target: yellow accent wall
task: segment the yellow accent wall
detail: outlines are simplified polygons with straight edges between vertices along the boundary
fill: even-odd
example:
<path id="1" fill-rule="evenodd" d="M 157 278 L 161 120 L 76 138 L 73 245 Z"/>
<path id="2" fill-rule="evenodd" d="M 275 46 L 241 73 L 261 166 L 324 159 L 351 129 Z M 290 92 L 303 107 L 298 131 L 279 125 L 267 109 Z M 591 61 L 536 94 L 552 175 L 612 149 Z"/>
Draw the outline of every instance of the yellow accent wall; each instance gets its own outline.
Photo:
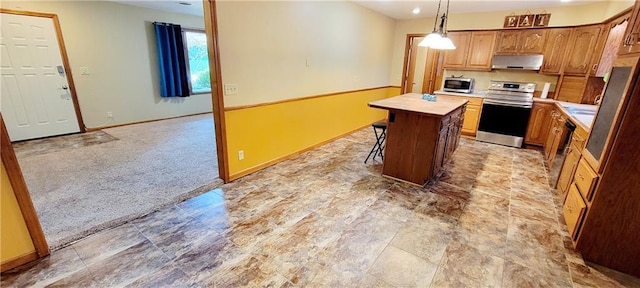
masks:
<path id="1" fill-rule="evenodd" d="M 5 168 L 2 163 L 0 183 L 1 186 L 0 197 L 0 262 L 3 263 L 21 256 L 34 252 L 35 248 L 23 217 Z"/>
<path id="2" fill-rule="evenodd" d="M 307 149 L 331 139 L 338 137 L 386 117 L 386 111 L 367 107 L 368 102 L 400 94 L 400 89 L 395 87 L 385 87 L 373 90 L 354 92 L 349 92 L 335 95 L 306 99 L 229 111 L 225 111 L 229 162 L 229 169 L 231 178 L 235 178 L 264 165 L 268 164 Z M 239 160 L 238 155 L 239 150 L 244 150 L 244 160 Z"/>

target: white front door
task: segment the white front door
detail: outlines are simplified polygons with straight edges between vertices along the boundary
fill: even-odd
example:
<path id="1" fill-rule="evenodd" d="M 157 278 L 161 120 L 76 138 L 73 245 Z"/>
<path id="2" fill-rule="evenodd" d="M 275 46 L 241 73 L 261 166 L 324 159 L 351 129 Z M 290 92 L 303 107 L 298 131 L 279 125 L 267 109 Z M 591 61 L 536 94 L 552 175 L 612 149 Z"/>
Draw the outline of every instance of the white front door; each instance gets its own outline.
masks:
<path id="1" fill-rule="evenodd" d="M 11 141 L 16 141 L 58 135 L 79 132 L 79 126 L 70 92 L 69 86 L 64 68 L 55 28 L 51 18 L 17 15 L 0 13 L 1 23 L 0 48 L 1 92 L 0 107 Z"/>

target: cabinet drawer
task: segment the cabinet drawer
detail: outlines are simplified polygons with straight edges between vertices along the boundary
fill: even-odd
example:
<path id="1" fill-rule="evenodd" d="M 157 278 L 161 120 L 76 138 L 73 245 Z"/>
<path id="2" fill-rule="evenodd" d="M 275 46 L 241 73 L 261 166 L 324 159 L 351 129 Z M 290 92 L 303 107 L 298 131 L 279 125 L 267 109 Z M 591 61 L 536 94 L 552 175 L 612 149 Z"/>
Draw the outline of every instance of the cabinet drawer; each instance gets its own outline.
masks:
<path id="1" fill-rule="evenodd" d="M 585 160 L 586 159 L 581 159 L 576 170 L 574 178 L 574 182 L 576 185 L 579 191 L 585 199 L 590 200 L 592 192 L 597 180 L 598 176 L 591 168 Z"/>
<path id="2" fill-rule="evenodd" d="M 563 210 L 564 218 L 568 228 L 568 230 L 573 239 L 576 239 L 582 220 L 586 212 L 586 206 L 584 202 L 577 189 L 574 183 L 570 188 L 564 203 L 563 206 Z"/>
<path id="3" fill-rule="evenodd" d="M 587 137 L 588 134 L 585 131 L 578 127 L 574 132 L 572 136 L 570 145 L 574 147 L 573 149 L 578 149 L 576 150 L 581 151 L 584 147 Z"/>

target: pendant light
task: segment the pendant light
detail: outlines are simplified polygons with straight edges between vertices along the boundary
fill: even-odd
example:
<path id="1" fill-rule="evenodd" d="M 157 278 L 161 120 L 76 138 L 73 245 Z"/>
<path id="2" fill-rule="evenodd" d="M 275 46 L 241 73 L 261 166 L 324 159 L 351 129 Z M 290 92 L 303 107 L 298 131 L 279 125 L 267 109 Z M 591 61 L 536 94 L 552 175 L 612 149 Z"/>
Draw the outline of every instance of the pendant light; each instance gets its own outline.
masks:
<path id="1" fill-rule="evenodd" d="M 456 48 L 451 39 L 447 37 L 447 29 L 449 10 L 449 0 L 447 0 L 447 6 L 446 11 L 441 17 L 441 22 L 437 31 L 436 29 L 437 19 L 439 14 L 440 4 L 442 0 L 440 0 L 438 4 L 436 18 L 434 22 L 434 28 L 433 32 L 426 36 L 418 45 L 419 46 L 428 47 L 433 49 L 446 50 L 452 50 Z"/>
<path id="2" fill-rule="evenodd" d="M 436 42 L 440 40 L 442 36 L 441 35 L 440 31 L 436 31 L 437 21 L 438 17 L 441 3 L 441 0 L 438 3 L 437 11 L 436 16 L 434 22 L 433 31 L 424 38 L 418 45 L 418 46 L 425 47 L 429 47 L 433 46 Z"/>

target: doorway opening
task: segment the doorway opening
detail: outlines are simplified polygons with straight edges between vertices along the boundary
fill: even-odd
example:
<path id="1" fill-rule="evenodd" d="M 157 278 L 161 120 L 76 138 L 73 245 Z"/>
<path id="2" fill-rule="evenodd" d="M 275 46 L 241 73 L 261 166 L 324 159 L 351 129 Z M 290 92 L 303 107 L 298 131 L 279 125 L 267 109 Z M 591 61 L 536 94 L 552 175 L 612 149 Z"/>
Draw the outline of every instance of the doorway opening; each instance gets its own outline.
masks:
<path id="1" fill-rule="evenodd" d="M 53 134 L 58 136 L 45 135 L 40 139 L 18 142 L 13 145 L 47 241 L 54 250 L 82 237 L 136 218 L 172 204 L 208 191 L 222 184 L 228 177 L 224 156 L 224 120 L 221 116 L 223 104 L 217 84 L 220 80 L 217 50 L 215 41 L 207 39 L 211 70 L 212 93 L 194 95 L 188 98 L 199 98 L 200 108 L 204 99 L 209 99 L 208 112 L 172 114 L 156 119 L 90 129 L 85 134 L 83 119 L 78 108 L 78 131 Z M 66 10 L 56 6 L 91 5 L 109 6 L 104 13 L 120 9 L 138 11 L 142 14 L 139 18 L 162 17 L 177 22 L 186 21 L 189 28 L 203 29 L 213 21 L 201 13 L 198 25 L 188 19 L 196 16 L 176 15 L 172 16 L 151 7 L 135 7 L 120 3 L 109 2 L 93 4 L 89 1 L 68 3 L 52 1 L 47 7 L 55 11 Z M 143 25 L 137 45 L 147 46 L 150 54 L 145 56 L 151 64 L 145 68 L 152 79 L 149 83 L 158 83 L 157 74 L 157 55 L 153 55 L 155 41 L 151 22 L 134 19 L 138 25 Z M 191 99 L 160 99 L 158 93 L 130 94 L 131 102 L 122 106 L 139 105 L 140 97 L 154 98 L 155 103 L 167 103 L 179 109 Z M 58 15 L 41 12 L 29 12 L 1 9 L 3 16 L 12 15 L 45 18 L 56 23 Z M 99 74 L 101 66 L 95 65 L 90 69 L 77 69 L 76 84 L 87 84 L 92 73 Z M 94 21 L 68 12 L 59 12 L 59 17 L 65 19 L 65 25 L 80 25 Z M 72 65 L 79 57 L 78 50 L 90 50 L 89 43 L 85 49 L 75 40 L 70 56 Z M 87 95 L 98 90 L 79 89 L 79 105 L 92 101 Z M 52 76 L 60 77 L 63 73 L 71 79 L 71 69 L 67 67 L 61 72 L 57 65 L 48 65 L 53 67 Z M 212 18 L 211 10 L 214 3 L 205 0 L 205 12 Z M 118 78 L 105 72 L 101 75 L 101 80 Z M 45 9 L 26 3 L 24 9 L 40 10 Z M 61 54 L 65 54 L 64 40 L 60 37 Z M 138 106 L 136 113 L 144 113 L 143 109 L 155 109 Z M 98 38 L 111 38 L 115 35 L 102 35 Z M 120 37 L 126 32 L 111 32 Z M 78 79 L 84 74 L 86 70 L 86 79 Z M 62 31 L 58 30 L 56 36 L 62 36 Z M 114 86 L 121 85 L 118 81 L 113 81 Z M 91 7 L 79 7 L 78 11 Z M 5 104 L 1 115 L 5 116 Z M 123 61 L 118 59 L 110 59 L 114 62 Z M 65 91 L 64 85 L 57 88 Z M 147 88 L 154 91 L 159 88 Z M 85 111 L 85 117 L 91 114 Z"/>
<path id="2" fill-rule="evenodd" d="M 437 50 L 418 46 L 427 34 L 408 34 L 406 40 L 401 89 L 401 93 L 432 93 L 442 87 L 443 72 L 441 57 L 444 55 Z"/>

